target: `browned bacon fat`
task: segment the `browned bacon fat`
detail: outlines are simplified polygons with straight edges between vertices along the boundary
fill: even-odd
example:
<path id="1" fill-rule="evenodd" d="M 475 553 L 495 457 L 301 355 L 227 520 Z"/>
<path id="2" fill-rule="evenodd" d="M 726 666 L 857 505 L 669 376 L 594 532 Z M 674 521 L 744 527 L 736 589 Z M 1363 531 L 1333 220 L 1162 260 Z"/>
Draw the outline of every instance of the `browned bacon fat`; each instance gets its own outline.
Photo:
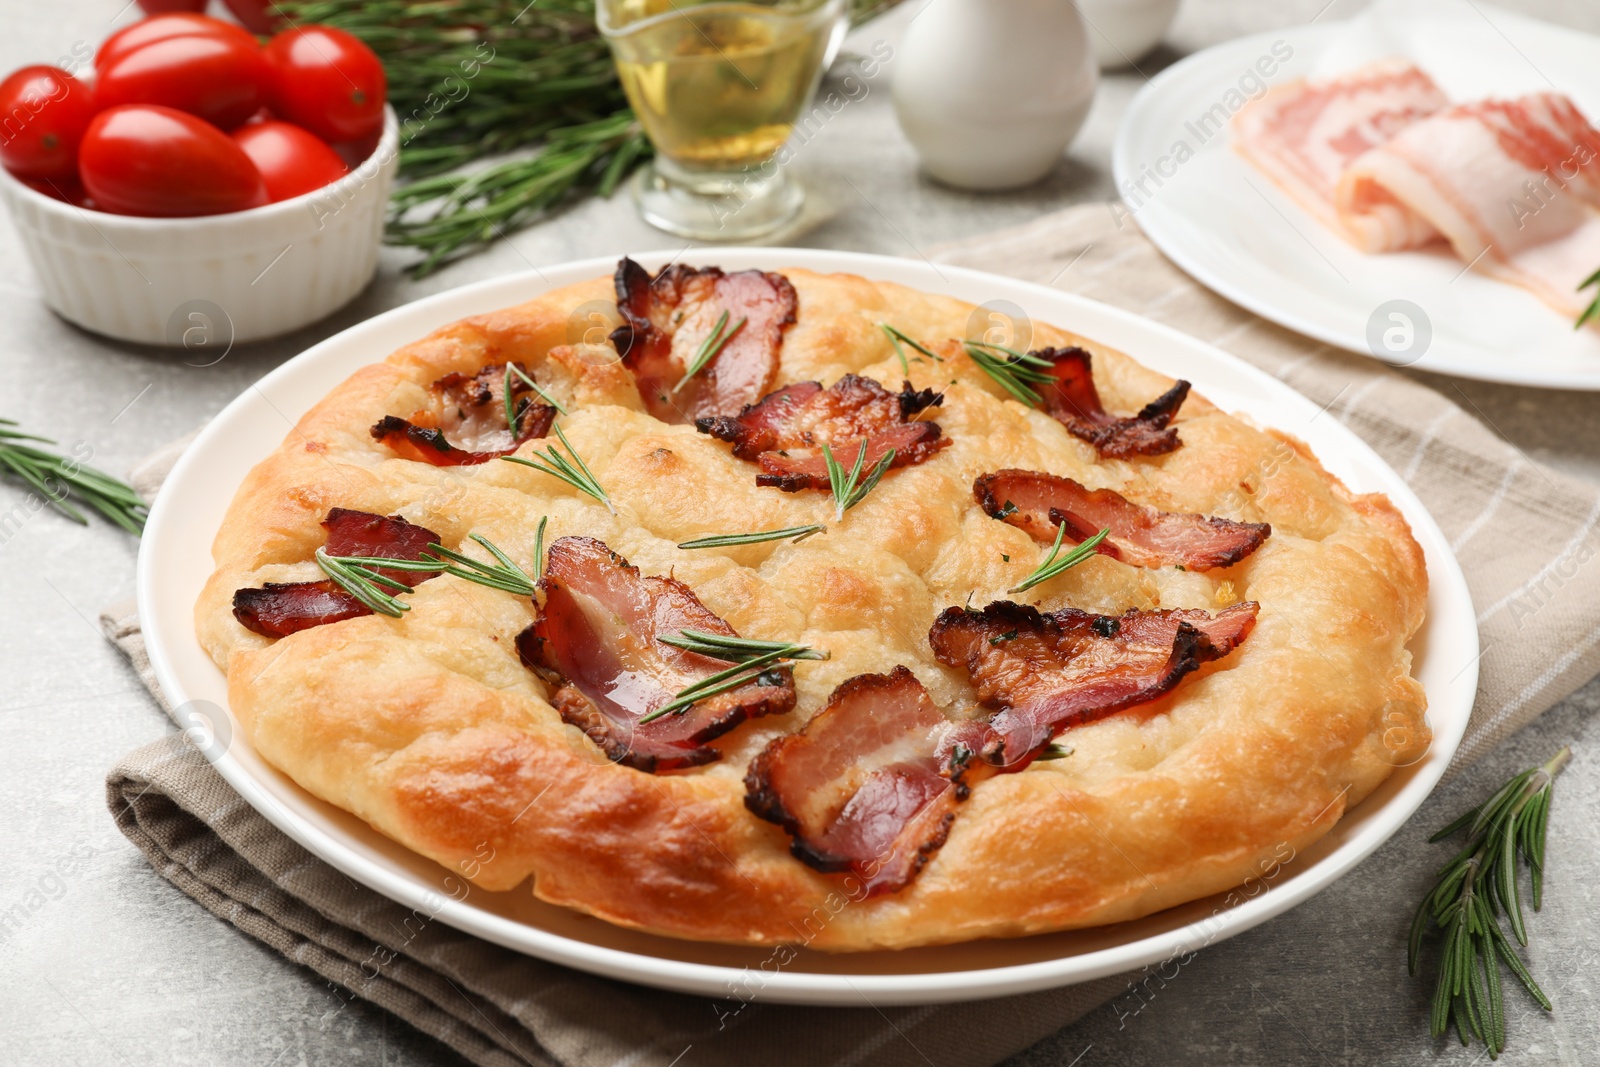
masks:
<path id="1" fill-rule="evenodd" d="M 895 468 L 921 463 L 948 445 L 937 422 L 909 421 L 924 410 L 942 403 L 943 395 L 930 390 L 916 390 L 906 381 L 899 393 L 892 393 L 874 380 L 848 373 L 825 391 L 818 382 L 799 382 L 766 395 L 759 403 L 745 407 L 737 416 L 716 416 L 697 419 L 698 430 L 734 444 L 733 455 L 759 463 L 758 484 L 792 492 L 807 488 L 828 488 L 830 484 L 821 445 L 828 444 L 836 460 L 848 468 L 854 464 L 864 441 L 867 447 L 863 470 L 869 470 L 892 449 L 896 454 L 890 465 Z"/>
<path id="2" fill-rule="evenodd" d="M 783 826 L 793 837 L 791 852 L 807 864 L 828 872 L 851 871 L 862 879 L 868 896 L 898 890 L 911 881 L 945 840 L 959 804 L 971 788 L 964 779 L 971 766 L 972 748 L 961 741 L 966 732 L 985 730 L 983 724 L 950 722 L 934 705 L 923 686 L 907 668 L 898 666 L 890 675 L 859 675 L 837 686 L 825 707 L 798 734 L 775 738 L 751 764 L 746 777 L 746 806 L 759 817 Z"/>
<path id="3" fill-rule="evenodd" d="M 1156 455 L 1174 451 L 1181 443 L 1177 430 L 1169 425 L 1189 392 L 1190 382 L 1182 380 L 1131 417 L 1118 418 L 1104 410 L 1091 374 L 1091 355 L 1081 347 L 1042 349 L 1031 354 L 1053 361 L 1053 384 L 1043 383 L 1038 386 L 1046 411 L 1065 425 L 1069 432 L 1093 445 L 1102 457 L 1127 458 L 1137 455 Z"/>
<path id="4" fill-rule="evenodd" d="M 1110 532 L 1096 550 L 1137 567 L 1180 566 L 1197 572 L 1232 565 L 1253 553 L 1271 533 L 1271 525 L 1238 522 L 1195 514 L 1165 512 L 1133 503 L 1111 489 L 1090 490 L 1072 479 L 1029 471 L 1009 469 L 980 476 L 974 483 L 974 497 L 987 514 L 1026 531 L 1039 542 L 1053 542 L 1060 526 L 1066 525 L 1065 539 L 1080 543 L 1104 528 Z"/>
<path id="5" fill-rule="evenodd" d="M 316 626 L 371 614 L 371 610 L 331 580 L 289 583 L 267 583 L 262 587 L 236 590 L 233 601 L 233 612 L 238 621 L 248 629 L 268 637 L 281 637 Z M 333 556 L 366 556 L 418 561 L 438 538 L 432 531 L 396 516 L 389 517 L 337 507 L 331 510 L 322 524 L 328 532 L 326 551 Z M 434 575 L 427 572 L 379 569 L 384 576 L 413 588 Z"/>
<path id="6" fill-rule="evenodd" d="M 992 721 L 997 741 L 980 755 L 1004 766 L 1028 760 L 1058 732 L 1152 700 L 1172 690 L 1183 677 L 1205 663 L 1225 657 L 1247 637 L 1259 610 L 1255 602 L 1240 603 L 1215 615 L 1196 609 L 1149 611 L 1131 610 L 1118 618 L 1067 608 L 1048 613 L 1012 602 L 994 602 L 980 612 L 952 606 L 941 614 L 929 632 L 929 641 L 939 661 L 968 672 L 981 704 L 998 712 Z"/>
<path id="7" fill-rule="evenodd" d="M 545 437 L 555 419 L 556 408 L 538 401 L 538 393 L 516 374 L 511 375 L 512 404 L 518 420 L 515 433 L 508 424 L 505 401 L 506 364 L 487 365 L 474 376 L 451 373 L 433 383 L 434 407 L 413 413 L 409 419 L 387 415 L 371 428 L 373 438 L 386 444 L 400 457 L 439 466 L 475 465 L 512 453 L 525 441 Z M 519 363 L 516 369 L 527 372 Z"/>
<path id="8" fill-rule="evenodd" d="M 748 684 L 694 703 L 681 714 L 669 714 L 642 724 L 640 720 L 669 702 L 681 690 L 730 667 L 728 663 L 669 646 L 655 639 L 688 629 L 738 637 L 733 628 L 703 605 L 689 587 L 670 577 L 644 576 L 599 540 L 568 535 L 551 545 L 539 594 L 539 619 L 516 639 L 523 662 L 554 685 L 551 701 L 566 722 L 579 727 L 614 761 L 648 772 L 696 766 L 719 758 L 721 753 L 705 744 L 749 718 L 788 712 L 796 700 L 791 670 L 786 667 L 773 667 Z"/>
<path id="9" fill-rule="evenodd" d="M 776 374 L 785 328 L 795 322 L 798 303 L 794 288 L 782 274 L 752 270 L 726 274 L 718 267 L 694 268 L 672 263 L 654 277 L 629 258 L 622 259 L 615 274 L 616 304 L 625 322 L 611 334 L 613 344 L 635 376 L 645 408 L 660 421 L 686 424 L 704 416 L 733 415 L 769 392 Z M 696 350 L 715 330 L 722 313 L 727 312 L 726 330 L 744 320 L 708 364 L 687 382 L 682 381 Z"/>

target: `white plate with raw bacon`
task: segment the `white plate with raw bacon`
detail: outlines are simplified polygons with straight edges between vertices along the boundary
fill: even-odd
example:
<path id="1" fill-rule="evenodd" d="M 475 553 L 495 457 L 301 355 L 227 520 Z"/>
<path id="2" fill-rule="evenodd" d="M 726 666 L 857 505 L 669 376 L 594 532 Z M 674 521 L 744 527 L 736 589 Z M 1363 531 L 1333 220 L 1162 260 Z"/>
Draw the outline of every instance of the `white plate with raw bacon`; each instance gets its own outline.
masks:
<path id="1" fill-rule="evenodd" d="M 1553 388 L 1600 389 L 1600 326 L 1573 327 L 1597 293 L 1586 281 L 1600 269 L 1600 91 L 1600 39 L 1465 0 L 1384 0 L 1349 22 L 1286 28 L 1230 42 L 1184 60 L 1152 80 L 1131 104 L 1114 148 L 1115 177 L 1125 204 L 1146 234 L 1178 265 L 1219 294 L 1279 324 L 1335 346 L 1402 365 L 1479 379 Z"/>
<path id="2" fill-rule="evenodd" d="M 175 713 L 242 798 L 319 858 L 423 915 L 534 956 L 612 977 L 715 997 L 832 1004 L 930 1003 L 1017 994 L 1177 960 L 1289 909 L 1348 873 L 1401 826 L 1439 781 L 1463 733 L 1476 690 L 1477 636 L 1469 593 L 1444 536 L 1404 481 L 1347 428 L 1274 378 L 1182 333 L 1080 297 L 976 272 L 854 253 L 752 247 L 586 261 L 484 282 L 396 309 L 321 343 L 268 375 L 218 415 L 179 462 L 155 504 L 140 554 L 138 592 L 150 660 Z M 856 491 L 794 481 L 812 446 L 787 440 L 796 420 L 808 436 L 863 457 L 887 438 L 902 442 Z M 961 339 L 993 299 L 1028 309 L 1031 355 L 1000 359 Z M 775 650 L 735 669 L 649 650 L 690 645 Z M 1048 699 L 1010 698 L 1000 735 L 978 685 L 995 669 L 994 693 L 1037 679 Z M 413 566 L 385 597 L 351 577 L 373 555 Z M 1105 529 L 1057 561 L 1080 510 Z M 769 449 L 750 459 L 727 447 L 755 424 Z M 857 397 L 842 430 L 813 401 Z M 1035 519 L 1053 501 L 1069 509 L 1055 534 Z M 698 630 L 654 636 L 683 613 Z"/>

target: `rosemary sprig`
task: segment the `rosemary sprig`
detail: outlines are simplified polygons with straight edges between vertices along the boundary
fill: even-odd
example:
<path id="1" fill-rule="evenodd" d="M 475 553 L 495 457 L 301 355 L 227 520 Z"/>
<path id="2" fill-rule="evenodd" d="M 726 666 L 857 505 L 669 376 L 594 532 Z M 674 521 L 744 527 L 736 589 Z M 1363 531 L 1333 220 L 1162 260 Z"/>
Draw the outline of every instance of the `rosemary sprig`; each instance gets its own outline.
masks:
<path id="1" fill-rule="evenodd" d="M 1065 524 L 1061 524 L 1050 552 L 1034 571 L 1020 584 L 1007 590 L 1008 593 L 1020 593 L 1057 576 L 1095 554 L 1095 548 L 1109 535 L 1109 528 L 1104 528 L 1072 549 L 1064 557 L 1060 555 L 1066 529 Z"/>
<path id="2" fill-rule="evenodd" d="M 1575 322 L 1574 330 L 1582 328 L 1587 322 L 1600 316 L 1600 293 L 1595 298 L 1585 309 Z M 1586 278 L 1577 288 L 1578 292 L 1600 283 L 1600 270 L 1598 270 Z"/>
<path id="3" fill-rule="evenodd" d="M 682 714 L 698 701 L 736 689 L 757 680 L 768 670 L 786 659 L 827 659 L 827 653 L 818 653 L 807 646 L 772 642 L 756 642 L 765 646 L 774 646 L 763 652 L 750 651 L 748 657 L 740 660 L 730 667 L 682 689 L 669 701 L 638 720 L 640 726 L 670 714 Z M 725 654 L 714 657 L 727 659 L 741 650 L 719 645 Z M 683 631 L 685 637 L 692 633 L 702 638 L 721 636 L 705 634 L 699 631 Z M 680 647 L 672 639 L 657 637 L 660 641 Z"/>
<path id="4" fill-rule="evenodd" d="M 87 517 L 66 501 L 70 496 L 89 506 L 120 527 L 136 535 L 141 533 L 148 514 L 148 506 L 130 486 L 76 459 L 23 442 L 55 444 L 53 439 L 19 431 L 17 421 L 0 417 L 0 470 L 8 470 L 33 488 L 56 510 L 79 524 L 87 525 Z"/>
<path id="5" fill-rule="evenodd" d="M 836 520 L 842 520 L 845 512 L 866 497 L 876 486 L 889 468 L 896 454 L 894 449 L 889 450 L 863 479 L 862 472 L 867 449 L 867 440 L 863 439 L 854 464 L 848 475 L 834 457 L 828 444 L 823 444 L 823 453 L 829 476 L 832 495 L 836 505 Z"/>
<path id="6" fill-rule="evenodd" d="M 965 352 L 981 370 L 1020 402 L 1035 408 L 1042 404 L 1042 398 L 1032 386 L 1053 381 L 1053 377 L 1046 371 L 1054 365 L 1040 357 L 1003 346 L 979 341 L 965 341 Z"/>
<path id="7" fill-rule="evenodd" d="M 759 656 L 775 652 L 792 659 L 823 660 L 830 658 L 829 653 L 794 643 L 745 638 L 684 628 L 678 635 L 657 636 L 657 640 L 664 644 L 709 657 L 735 663 L 745 663 Z"/>
<path id="8" fill-rule="evenodd" d="M 544 568 L 544 543 L 546 530 L 548 522 L 548 516 L 543 516 L 536 530 L 535 541 L 535 549 L 536 579 L 542 579 Z"/>
<path id="9" fill-rule="evenodd" d="M 554 430 L 570 455 L 570 459 L 560 453 L 553 444 L 542 451 L 533 449 L 539 460 L 513 456 L 502 456 L 500 460 L 531 467 L 567 483 L 604 504 L 612 514 L 616 514 L 616 509 L 606 492 L 558 425 Z"/>
<path id="10" fill-rule="evenodd" d="M 487 564 L 435 543 L 429 545 L 423 558 L 418 560 L 397 560 L 384 557 L 352 556 L 332 556 L 319 549 L 319 564 L 323 560 L 356 573 L 358 577 L 371 577 L 390 585 L 396 584 L 382 575 L 373 573 L 378 569 L 418 572 L 445 573 L 491 588 L 522 596 L 532 596 L 535 590 L 535 581 L 502 551 L 485 537 L 475 534 L 470 537 L 492 554 L 498 563 Z M 537 538 L 542 546 L 543 521 Z M 361 596 L 354 589 L 350 589 L 353 595 Z"/>
<path id="11" fill-rule="evenodd" d="M 1571 758 L 1571 747 L 1564 747 L 1544 765 L 1524 771 L 1505 783 L 1487 802 L 1467 812 L 1429 839 L 1433 843 L 1467 829 L 1467 843 L 1438 873 L 1436 884 L 1420 905 L 1411 927 L 1408 950 L 1408 971 L 1415 977 L 1423 939 L 1429 924 L 1442 931 L 1441 964 L 1430 1019 L 1433 1037 L 1444 1036 L 1453 1022 L 1463 1045 L 1469 1044 L 1469 1033 L 1484 1042 L 1494 1059 L 1505 1047 L 1505 1016 L 1499 964 L 1503 960 L 1537 1003 L 1548 1012 L 1553 1007 L 1501 930 L 1500 916 L 1503 911 L 1519 944 L 1528 944 L 1518 878 L 1520 862 L 1528 863 L 1534 910 L 1542 904 L 1542 873 L 1553 780 Z"/>
<path id="12" fill-rule="evenodd" d="M 905 354 L 903 346 L 908 344 L 921 354 L 930 358 L 937 362 L 944 362 L 941 357 L 892 325 L 881 322 L 877 324 L 890 339 L 905 374 L 909 376 L 909 362 Z"/>
<path id="13" fill-rule="evenodd" d="M 367 562 L 351 562 L 347 558 L 330 556 L 323 546 L 316 550 L 314 557 L 319 566 L 330 579 L 375 613 L 397 618 L 410 609 L 410 605 L 384 591 L 383 586 L 399 592 L 408 592 L 409 587 L 378 572 Z M 402 565 L 408 561 L 377 560 L 382 566 L 396 569 L 413 569 Z"/>
<path id="14" fill-rule="evenodd" d="M 736 546 L 792 538 L 797 543 L 817 533 L 825 531 L 825 527 L 819 523 L 788 528 L 742 534 L 711 535 L 679 543 L 677 547 L 687 550 Z"/>
<path id="15" fill-rule="evenodd" d="M 735 333 L 745 326 L 747 318 L 742 317 L 731 329 L 727 328 L 730 313 L 724 309 L 716 322 L 713 332 L 701 342 L 684 375 L 672 389 L 674 395 L 691 379 L 695 376 L 718 354 Z"/>
<path id="16" fill-rule="evenodd" d="M 515 409 L 512 388 L 512 378 L 513 374 L 524 382 L 538 395 L 563 415 L 570 415 L 569 411 L 554 397 L 548 393 L 512 362 L 507 361 L 503 395 L 507 424 L 514 440 L 519 433 L 520 417 L 527 409 L 526 403 L 520 410 Z"/>

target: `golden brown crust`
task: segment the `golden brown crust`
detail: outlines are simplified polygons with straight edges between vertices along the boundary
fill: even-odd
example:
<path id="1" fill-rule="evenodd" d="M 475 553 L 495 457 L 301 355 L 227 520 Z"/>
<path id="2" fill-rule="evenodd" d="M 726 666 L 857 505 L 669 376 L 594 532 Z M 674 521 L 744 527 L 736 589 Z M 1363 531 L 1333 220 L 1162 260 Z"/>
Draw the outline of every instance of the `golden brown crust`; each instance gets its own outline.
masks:
<path id="1" fill-rule="evenodd" d="M 1263 860 L 1306 845 L 1427 744 L 1423 697 L 1404 647 L 1421 623 L 1427 585 L 1421 552 L 1398 511 L 1384 498 L 1349 494 L 1299 442 L 1259 429 L 1191 394 L 1175 421 L 1183 446 L 1161 456 L 1105 460 L 1053 418 L 1010 401 L 954 344 L 973 309 L 962 302 L 856 277 L 784 270 L 800 297 L 775 385 L 861 374 L 897 389 L 905 374 L 877 323 L 888 321 L 947 357 L 911 362 L 911 384 L 945 393 L 937 416 L 950 445 L 923 464 L 894 471 L 840 523 L 825 492 L 761 489 L 723 443 L 649 417 L 615 351 L 572 329 L 573 310 L 613 297 L 605 277 L 447 327 L 354 374 L 311 410 L 241 486 L 213 547 L 217 568 L 195 609 L 200 640 L 228 675 L 231 707 L 259 753 L 312 793 L 491 890 L 511 889 L 532 875 L 537 896 L 621 924 L 683 937 L 852 950 L 1016 935 L 1125 920 L 1238 884 Z M 1131 566 L 1100 555 L 1017 598 L 1048 609 L 1221 608 L 1250 599 L 1262 605 L 1255 632 L 1224 662 L 1205 665 L 1159 701 L 1069 732 L 1073 755 L 979 783 L 951 826 L 948 840 L 907 889 L 868 900 L 849 876 L 818 873 L 792 857 L 787 834 L 745 810 L 743 774 L 768 739 L 797 731 L 845 678 L 908 665 L 942 709 L 977 713 L 965 676 L 936 662 L 925 634 L 944 607 L 999 599 L 1037 564 L 1042 550 L 1025 532 L 987 517 L 971 496 L 974 478 L 1006 467 L 1051 472 L 1161 510 L 1272 524 L 1273 536 L 1241 563 L 1205 573 Z M 243 629 L 229 609 L 236 588 L 320 577 L 310 559 L 334 506 L 404 517 L 436 531 L 448 546 L 480 532 L 532 570 L 535 526 L 548 514 L 548 539 L 576 533 L 601 539 L 648 574 L 672 574 L 741 634 L 824 647 L 833 658 L 796 667 L 797 710 L 745 724 L 722 739 L 723 760 L 682 773 L 654 775 L 612 764 L 550 705 L 547 685 L 519 662 L 513 640 L 534 619 L 531 602 L 442 575 L 417 587 L 404 620 L 370 615 L 270 640 Z M 416 411 L 439 376 L 517 359 L 572 412 L 561 424 L 617 504 L 617 516 L 553 478 L 510 463 L 444 469 L 397 458 L 367 433 L 382 415 Z M 1173 382 L 1094 342 L 1041 324 L 1034 343 L 1090 350 L 1097 390 L 1108 412 L 1133 413 Z M 675 543 L 702 535 L 815 523 L 830 529 L 805 541 L 683 552 Z"/>

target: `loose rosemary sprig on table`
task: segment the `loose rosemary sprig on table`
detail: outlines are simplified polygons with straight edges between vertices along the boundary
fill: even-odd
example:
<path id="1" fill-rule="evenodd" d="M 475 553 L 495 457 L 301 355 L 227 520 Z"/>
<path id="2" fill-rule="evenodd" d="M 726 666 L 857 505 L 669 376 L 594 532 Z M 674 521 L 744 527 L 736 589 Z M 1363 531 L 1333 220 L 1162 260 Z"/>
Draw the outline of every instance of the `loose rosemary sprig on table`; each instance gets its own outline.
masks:
<path id="1" fill-rule="evenodd" d="M 554 428 L 561 444 L 565 446 L 570 457 L 562 455 L 553 444 L 542 451 L 533 449 L 538 459 L 530 459 L 516 456 L 502 456 L 500 460 L 530 467 L 565 482 L 602 503 L 614 516 L 616 508 L 597 479 L 558 425 Z"/>
<path id="2" fill-rule="evenodd" d="M 141 533 L 148 515 L 148 506 L 130 486 L 80 461 L 37 446 L 55 444 L 53 439 L 19 431 L 17 421 L 0 417 L 0 470 L 8 470 L 36 490 L 51 507 L 79 524 L 87 525 L 88 521 L 82 512 L 66 501 L 70 496 L 92 508 L 120 527 L 136 535 Z"/>
<path id="3" fill-rule="evenodd" d="M 1008 593 L 1020 593 L 1057 576 L 1095 554 L 1096 547 L 1109 535 L 1109 528 L 1104 528 L 1078 545 L 1063 556 L 1059 555 L 1062 548 L 1066 526 L 1061 524 L 1050 552 L 1034 571 L 1020 584 L 1007 590 Z"/>
<path id="4" fill-rule="evenodd" d="M 825 527 L 819 523 L 794 527 L 741 534 L 711 535 L 680 543 L 676 547 L 687 550 L 736 546 L 792 538 L 797 543 L 817 533 L 825 531 Z"/>
<path id="5" fill-rule="evenodd" d="M 729 314 L 728 310 L 723 310 L 715 325 L 714 330 L 701 343 L 689 364 L 683 376 L 673 388 L 671 393 L 676 394 L 710 362 L 736 333 L 746 325 L 747 318 L 743 317 L 729 329 L 728 326 Z"/>
<path id="6" fill-rule="evenodd" d="M 1424 936 L 1430 925 L 1443 932 L 1440 970 L 1430 1017 L 1432 1036 L 1442 1037 L 1454 1023 L 1463 1045 L 1469 1044 L 1469 1034 L 1483 1041 L 1494 1059 L 1505 1047 L 1505 1015 L 1499 963 L 1502 958 L 1537 1003 L 1547 1011 L 1553 1007 L 1500 929 L 1500 915 L 1504 913 L 1519 944 L 1527 946 L 1519 877 L 1521 862 L 1528 863 L 1534 911 L 1541 906 L 1546 833 L 1554 778 L 1572 757 L 1570 747 L 1564 747 L 1545 764 L 1522 772 L 1503 785 L 1487 802 L 1467 812 L 1428 840 L 1435 843 L 1466 829 L 1467 843 L 1439 872 L 1435 886 L 1419 906 L 1409 934 L 1408 971 L 1415 977 Z"/>
<path id="7" fill-rule="evenodd" d="M 890 339 L 905 374 L 909 376 L 910 372 L 908 359 L 905 353 L 903 345 L 909 345 L 923 355 L 937 362 L 943 362 L 942 358 L 931 350 L 888 323 L 880 323 L 878 325 Z"/>
<path id="8" fill-rule="evenodd" d="M 867 441 L 863 438 L 854 465 L 847 474 L 835 458 L 829 445 L 823 444 L 823 453 L 830 480 L 830 487 L 836 507 L 836 520 L 842 520 L 845 512 L 860 502 L 875 488 L 892 463 L 897 451 L 889 450 L 863 479 L 862 472 L 867 450 Z"/>
<path id="9" fill-rule="evenodd" d="M 966 353 L 982 371 L 1019 401 L 1031 407 L 1042 405 L 1042 397 L 1032 386 L 1053 381 L 1052 375 L 1046 372 L 1054 365 L 1040 357 L 1003 346 L 979 341 L 966 341 L 965 345 Z"/>
<path id="10" fill-rule="evenodd" d="M 731 637 L 694 630 L 683 630 L 679 635 L 658 636 L 657 641 L 714 658 L 732 661 L 734 665 L 682 689 L 669 701 L 638 720 L 640 726 L 670 714 L 682 714 L 697 702 L 741 687 L 757 680 L 762 674 L 785 661 L 800 659 L 817 660 L 829 658 L 829 653 L 798 644 Z"/>

